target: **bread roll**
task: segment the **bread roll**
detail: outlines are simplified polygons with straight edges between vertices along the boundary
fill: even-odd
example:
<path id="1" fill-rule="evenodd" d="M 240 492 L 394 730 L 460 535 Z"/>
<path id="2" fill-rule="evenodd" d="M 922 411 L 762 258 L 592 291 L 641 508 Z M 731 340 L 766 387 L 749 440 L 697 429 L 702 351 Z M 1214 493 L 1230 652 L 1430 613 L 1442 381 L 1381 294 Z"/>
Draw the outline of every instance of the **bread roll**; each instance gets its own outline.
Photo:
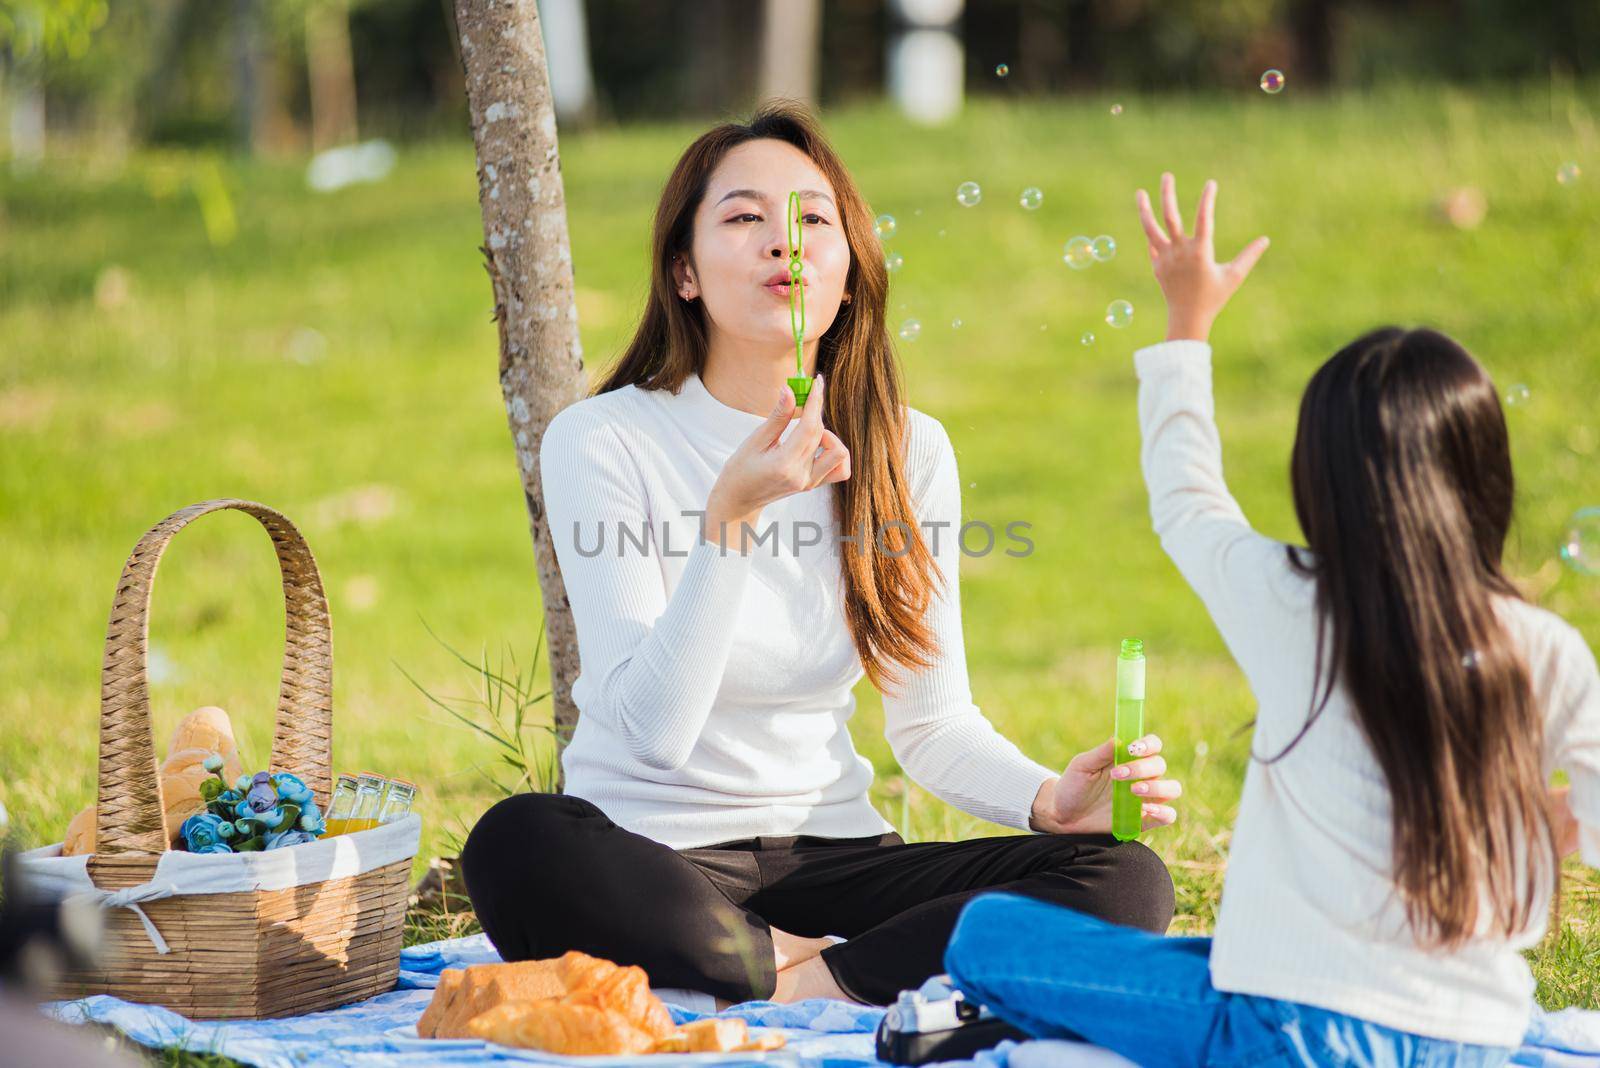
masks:
<path id="1" fill-rule="evenodd" d="M 465 973 L 463 969 L 452 968 L 441 971 L 433 996 L 416 1025 L 417 1034 L 422 1038 L 443 1037 L 437 1035 L 439 1024 L 463 989 Z"/>
<path id="2" fill-rule="evenodd" d="M 213 752 L 223 758 L 222 775 L 229 788 L 244 772 L 227 713 L 217 706 L 204 706 L 191 713 L 178 723 L 169 741 L 167 758 L 158 770 L 158 782 L 170 845 L 178 849 L 183 843 L 181 828 L 186 819 L 205 810 L 205 803 L 199 792 L 199 784 L 212 774 L 204 769 L 203 760 Z M 96 848 L 96 807 L 92 803 L 74 815 L 63 838 L 62 856 L 92 854 Z"/>
<path id="3" fill-rule="evenodd" d="M 569 990 L 563 974 L 563 958 L 473 965 L 462 969 L 449 969 L 441 974 L 441 980 L 427 1010 L 417 1026 L 420 1037 L 457 1038 L 470 1036 L 465 1026 L 474 1016 L 500 1003 L 565 996 Z"/>
<path id="4" fill-rule="evenodd" d="M 237 754 L 237 745 L 228 715 L 222 708 L 214 706 L 204 706 L 190 713 L 177 724 L 167 746 L 167 753 L 171 754 L 188 749 L 202 749 L 215 752 L 225 758 Z M 228 779 L 230 784 L 242 773 L 242 769 Z"/>
<path id="5" fill-rule="evenodd" d="M 91 854 L 95 851 L 96 835 L 96 806 L 92 803 L 76 814 L 71 820 L 65 833 L 62 850 L 62 856 Z"/>

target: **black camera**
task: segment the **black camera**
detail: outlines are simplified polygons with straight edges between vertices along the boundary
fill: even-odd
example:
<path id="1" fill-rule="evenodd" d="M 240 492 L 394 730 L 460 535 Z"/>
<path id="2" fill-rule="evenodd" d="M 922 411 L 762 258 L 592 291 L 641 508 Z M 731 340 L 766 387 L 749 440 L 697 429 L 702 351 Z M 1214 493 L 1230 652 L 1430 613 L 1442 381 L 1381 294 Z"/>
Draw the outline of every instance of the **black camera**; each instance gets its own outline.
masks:
<path id="1" fill-rule="evenodd" d="M 894 1004 L 889 1006 L 876 1034 L 876 1054 L 879 1059 L 895 1064 L 916 1065 L 939 1061 L 966 1059 L 1005 1040 L 1028 1041 L 1032 1036 L 994 1015 L 989 1009 L 966 997 L 951 985 L 948 974 L 931 978 L 916 990 L 902 991 Z"/>

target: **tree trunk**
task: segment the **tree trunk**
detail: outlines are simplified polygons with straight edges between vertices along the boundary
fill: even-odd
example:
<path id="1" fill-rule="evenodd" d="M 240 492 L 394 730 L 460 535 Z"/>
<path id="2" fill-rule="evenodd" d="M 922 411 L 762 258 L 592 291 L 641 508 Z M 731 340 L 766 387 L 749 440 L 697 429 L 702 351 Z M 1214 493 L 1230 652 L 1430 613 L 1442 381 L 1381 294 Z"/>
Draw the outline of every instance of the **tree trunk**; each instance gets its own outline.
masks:
<path id="1" fill-rule="evenodd" d="M 762 35 L 762 70 L 760 91 L 762 98 L 787 97 L 815 105 L 821 16 L 819 0 L 765 0 Z"/>
<path id="2" fill-rule="evenodd" d="M 357 138 L 357 102 L 347 0 L 312 0 L 306 10 L 306 46 L 312 125 L 312 149 L 318 151 L 336 145 L 354 142 Z"/>
<path id="3" fill-rule="evenodd" d="M 482 248 L 492 285 L 500 348 L 499 375 L 527 505 L 544 608 L 555 725 L 561 745 L 569 738 L 578 716 L 570 694 L 579 666 L 575 629 L 545 514 L 538 459 L 543 434 L 553 416 L 588 392 L 579 336 L 556 124 L 545 53 L 535 0 L 455 0 L 455 13 L 477 160 L 480 200 L 486 243 Z M 558 791 L 565 785 L 558 768 Z"/>

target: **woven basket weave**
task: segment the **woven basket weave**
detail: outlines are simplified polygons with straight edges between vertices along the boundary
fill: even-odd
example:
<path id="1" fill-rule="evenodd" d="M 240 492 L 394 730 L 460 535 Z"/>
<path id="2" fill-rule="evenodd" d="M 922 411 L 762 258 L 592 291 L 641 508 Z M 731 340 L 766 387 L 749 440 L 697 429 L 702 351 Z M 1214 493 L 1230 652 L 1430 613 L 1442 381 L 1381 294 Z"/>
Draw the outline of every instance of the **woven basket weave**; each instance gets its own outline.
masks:
<path id="1" fill-rule="evenodd" d="M 301 1014 L 346 1004 L 393 989 L 397 979 L 411 864 L 410 856 L 356 874 L 272 890 L 168 896 L 142 903 L 143 910 L 164 937 L 170 952 L 159 953 L 136 915 L 126 908 L 106 909 L 106 951 L 97 969 L 66 973 L 52 993 L 61 998 L 104 993 L 135 1002 L 159 1004 L 192 1019 L 257 1019 Z M 112 890 L 149 883 L 171 839 L 161 806 L 146 677 L 148 615 L 156 567 L 172 536 L 195 519 L 210 512 L 235 508 L 256 518 L 269 532 L 280 562 L 286 605 L 286 647 L 269 770 L 293 772 L 310 786 L 320 809 L 326 813 L 331 792 L 331 628 L 328 607 L 317 565 L 303 537 L 285 516 L 261 503 L 219 498 L 174 512 L 142 537 L 125 564 L 110 616 L 103 662 L 95 854 L 88 858 L 87 873 L 99 889 Z M 216 858 L 242 864 L 247 855 Z"/>

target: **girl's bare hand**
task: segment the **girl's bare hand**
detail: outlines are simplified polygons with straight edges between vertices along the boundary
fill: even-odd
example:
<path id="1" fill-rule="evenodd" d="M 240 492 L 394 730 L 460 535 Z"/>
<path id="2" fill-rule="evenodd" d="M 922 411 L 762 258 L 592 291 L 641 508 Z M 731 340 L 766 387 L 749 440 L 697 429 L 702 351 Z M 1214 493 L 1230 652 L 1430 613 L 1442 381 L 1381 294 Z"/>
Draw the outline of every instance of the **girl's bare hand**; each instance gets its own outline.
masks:
<path id="1" fill-rule="evenodd" d="M 1168 304 L 1168 340 L 1183 339 L 1207 340 L 1212 323 L 1267 248 L 1270 239 L 1262 235 L 1246 246 L 1231 262 L 1216 263 L 1212 234 L 1217 181 L 1209 179 L 1203 188 L 1198 205 L 1193 236 L 1186 236 L 1178 206 L 1173 175 L 1169 172 L 1162 175 L 1161 193 L 1166 230 L 1157 222 L 1147 192 L 1141 188 L 1135 195 L 1142 226 L 1147 236 L 1154 273 Z"/>

